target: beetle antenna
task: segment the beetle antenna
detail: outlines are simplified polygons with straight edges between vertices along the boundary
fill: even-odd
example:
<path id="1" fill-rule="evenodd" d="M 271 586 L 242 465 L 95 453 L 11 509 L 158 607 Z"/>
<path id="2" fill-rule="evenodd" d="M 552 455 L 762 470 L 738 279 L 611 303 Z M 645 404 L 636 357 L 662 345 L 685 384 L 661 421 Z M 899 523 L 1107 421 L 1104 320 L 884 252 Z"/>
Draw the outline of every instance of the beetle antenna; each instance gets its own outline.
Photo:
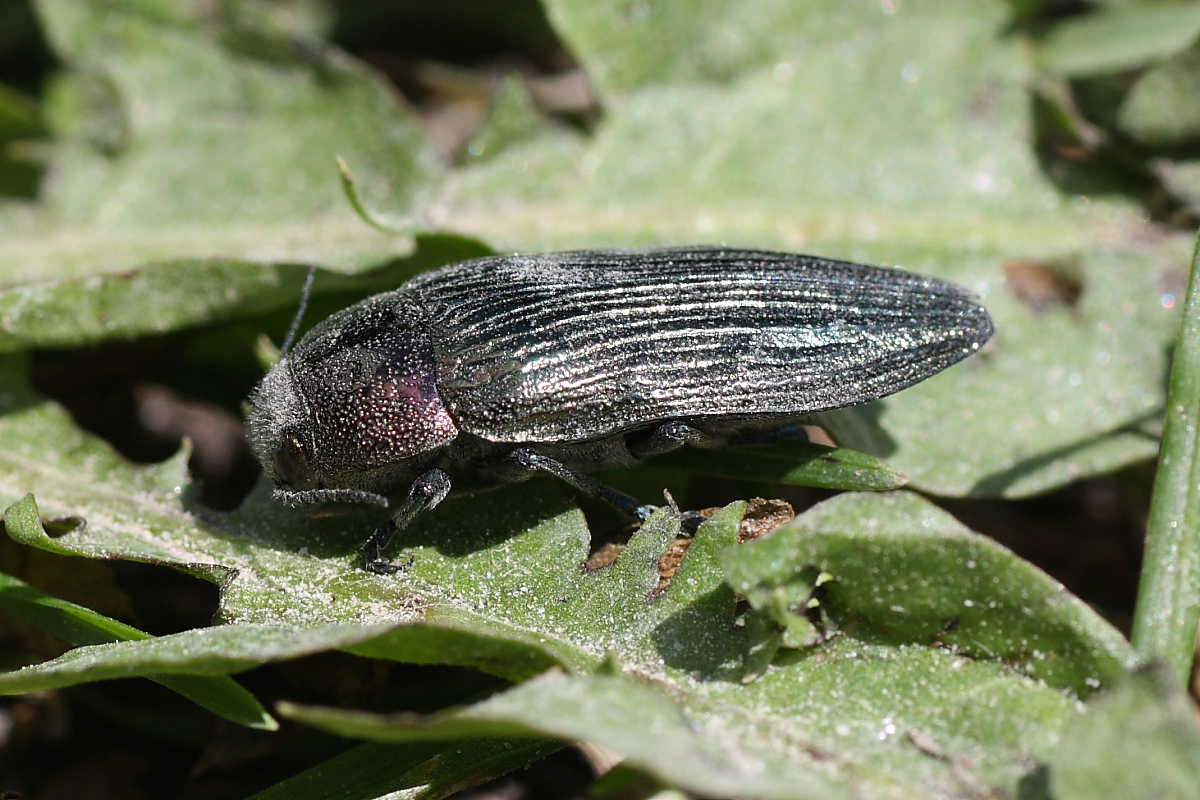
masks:
<path id="1" fill-rule="evenodd" d="M 309 265 L 302 289 L 300 301 L 296 314 L 291 323 L 280 351 L 280 359 L 286 356 L 292 345 L 307 307 L 315 274 L 315 266 Z"/>

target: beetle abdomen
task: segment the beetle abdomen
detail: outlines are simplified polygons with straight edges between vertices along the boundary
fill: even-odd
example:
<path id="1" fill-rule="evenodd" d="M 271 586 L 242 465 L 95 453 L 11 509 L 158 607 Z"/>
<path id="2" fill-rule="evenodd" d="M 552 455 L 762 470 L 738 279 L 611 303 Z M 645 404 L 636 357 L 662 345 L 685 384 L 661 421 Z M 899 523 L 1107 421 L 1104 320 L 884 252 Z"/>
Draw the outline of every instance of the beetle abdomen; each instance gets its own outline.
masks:
<path id="1" fill-rule="evenodd" d="M 583 441 L 668 419 L 742 415 L 801 415 L 865 402 L 905 388 L 975 352 L 993 333 L 990 317 L 965 291 L 944 281 L 900 271 L 784 253 L 694 248 L 644 251 L 587 251 L 478 259 L 421 276 L 402 291 L 431 311 L 439 388 L 459 428 L 494 441 Z"/>

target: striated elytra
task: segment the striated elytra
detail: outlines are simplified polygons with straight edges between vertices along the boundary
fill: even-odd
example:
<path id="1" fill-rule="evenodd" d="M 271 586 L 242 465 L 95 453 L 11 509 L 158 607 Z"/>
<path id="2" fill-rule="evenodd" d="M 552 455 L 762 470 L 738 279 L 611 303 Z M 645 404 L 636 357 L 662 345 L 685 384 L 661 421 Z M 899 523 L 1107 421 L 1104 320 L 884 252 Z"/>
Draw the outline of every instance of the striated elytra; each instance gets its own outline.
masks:
<path id="1" fill-rule="evenodd" d="M 966 291 L 945 281 L 897 270 L 787 253 L 694 247 L 653 250 L 583 251 L 483 258 L 443 267 L 336 313 L 314 327 L 270 370 L 250 398 L 249 438 L 281 501 L 290 506 L 364 502 L 389 509 L 390 517 L 363 545 L 366 566 L 376 572 L 396 569 L 382 558 L 393 533 L 455 490 L 474 490 L 546 471 L 643 519 L 650 508 L 585 476 L 593 470 L 627 465 L 683 445 L 720 446 L 735 436 L 781 428 L 818 412 L 869 401 L 903 389 L 976 352 L 994 332 L 990 316 Z"/>

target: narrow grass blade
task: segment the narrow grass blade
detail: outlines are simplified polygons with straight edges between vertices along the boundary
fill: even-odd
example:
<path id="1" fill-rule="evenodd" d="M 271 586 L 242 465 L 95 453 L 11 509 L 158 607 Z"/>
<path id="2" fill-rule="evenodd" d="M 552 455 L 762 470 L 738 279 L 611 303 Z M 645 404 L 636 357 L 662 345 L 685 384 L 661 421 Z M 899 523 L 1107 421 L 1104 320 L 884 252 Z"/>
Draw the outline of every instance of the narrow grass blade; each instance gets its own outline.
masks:
<path id="1" fill-rule="evenodd" d="M 11 576 L 0 573 L 0 609 L 76 645 L 89 645 L 98 643 L 152 638 L 149 634 L 86 608 L 46 594 Z M 258 729 L 275 730 L 279 725 L 251 693 L 229 676 L 163 675 L 152 679 L 215 714 L 236 723 Z"/>
<path id="2" fill-rule="evenodd" d="M 1165 427 L 1151 504 L 1141 578 L 1132 634 L 1132 642 L 1142 658 L 1163 660 L 1179 682 L 1187 682 L 1191 670 L 1200 615 L 1200 243 L 1194 257 L 1184 316 L 1174 351 L 1168 394 Z"/>

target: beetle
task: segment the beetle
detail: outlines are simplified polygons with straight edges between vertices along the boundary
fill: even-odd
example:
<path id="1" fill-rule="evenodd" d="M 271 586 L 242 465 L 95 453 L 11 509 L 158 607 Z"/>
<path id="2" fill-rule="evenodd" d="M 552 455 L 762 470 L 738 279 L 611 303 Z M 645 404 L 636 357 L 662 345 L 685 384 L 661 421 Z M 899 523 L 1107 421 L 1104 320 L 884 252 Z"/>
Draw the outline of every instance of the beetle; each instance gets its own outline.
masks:
<path id="1" fill-rule="evenodd" d="M 472 491 L 546 472 L 643 520 L 651 508 L 588 477 L 593 470 L 625 466 L 684 445 L 721 446 L 734 436 L 791 426 L 815 413 L 874 400 L 916 383 L 977 351 L 994 333 L 991 318 L 968 292 L 948 282 L 908 272 L 810 256 L 755 250 L 686 247 L 652 250 L 596 250 L 485 257 L 439 268 L 333 314 L 313 328 L 271 368 L 249 399 L 249 442 L 276 488 L 273 497 L 291 508 L 355 502 L 388 509 L 390 517 L 360 548 L 369 571 L 394 571 L 383 555 L 394 534 L 455 490 Z"/>

